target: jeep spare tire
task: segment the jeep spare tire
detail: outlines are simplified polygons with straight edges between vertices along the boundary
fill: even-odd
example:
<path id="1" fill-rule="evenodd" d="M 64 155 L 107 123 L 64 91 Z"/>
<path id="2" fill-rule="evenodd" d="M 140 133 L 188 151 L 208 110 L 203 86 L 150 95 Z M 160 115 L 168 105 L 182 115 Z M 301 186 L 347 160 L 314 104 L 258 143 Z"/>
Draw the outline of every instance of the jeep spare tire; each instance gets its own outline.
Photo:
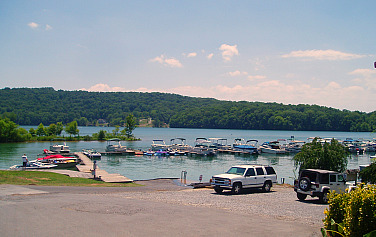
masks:
<path id="1" fill-rule="evenodd" d="M 299 181 L 299 188 L 304 191 L 308 191 L 310 189 L 311 183 L 310 179 L 307 177 L 302 177 Z"/>

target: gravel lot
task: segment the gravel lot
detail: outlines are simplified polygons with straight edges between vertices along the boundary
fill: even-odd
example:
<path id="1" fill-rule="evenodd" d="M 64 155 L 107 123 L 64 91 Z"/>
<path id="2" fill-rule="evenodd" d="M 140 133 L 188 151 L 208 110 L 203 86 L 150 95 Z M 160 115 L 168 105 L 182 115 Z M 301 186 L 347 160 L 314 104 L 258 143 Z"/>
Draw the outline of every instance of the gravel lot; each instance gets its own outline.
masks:
<path id="1" fill-rule="evenodd" d="M 155 180 L 151 181 L 138 181 L 145 186 L 135 187 L 109 188 L 87 187 L 53 187 L 0 185 L 0 205 L 2 212 L 0 216 L 0 227 L 3 236 L 23 236 L 27 235 L 38 236 L 182 236 L 280 236 L 321 236 L 320 231 L 326 205 L 319 204 L 318 199 L 308 199 L 304 202 L 297 201 L 295 193 L 291 187 L 279 186 L 273 187 L 272 192 L 264 193 L 258 190 L 248 190 L 244 194 L 232 195 L 227 192 L 216 194 L 213 189 L 195 189 L 178 186 L 171 180 Z"/>
<path id="2" fill-rule="evenodd" d="M 111 195 L 142 200 L 147 200 L 175 204 L 197 206 L 216 208 L 238 213 L 247 214 L 255 214 L 262 216 L 291 221 L 312 225 L 322 226 L 322 220 L 324 217 L 324 211 L 328 205 L 320 204 L 317 198 L 313 198 L 307 197 L 306 201 L 302 202 L 297 200 L 296 194 L 292 188 L 287 186 L 275 185 L 270 193 L 264 193 L 257 189 L 249 189 L 239 195 L 233 195 L 229 192 L 225 191 L 221 194 L 216 194 L 213 189 L 185 189 L 178 192 L 174 191 L 154 192 L 139 192 L 111 194 Z"/>

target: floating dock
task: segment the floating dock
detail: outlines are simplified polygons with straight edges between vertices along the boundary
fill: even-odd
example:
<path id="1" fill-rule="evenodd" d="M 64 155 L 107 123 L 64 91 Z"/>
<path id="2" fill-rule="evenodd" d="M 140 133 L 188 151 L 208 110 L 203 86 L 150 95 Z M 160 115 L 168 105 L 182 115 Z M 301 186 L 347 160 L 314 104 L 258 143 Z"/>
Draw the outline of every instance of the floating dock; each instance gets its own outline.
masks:
<path id="1" fill-rule="evenodd" d="M 104 170 L 100 169 L 97 164 L 97 167 L 95 171 L 95 178 L 96 178 L 104 182 L 113 183 L 129 183 L 134 181 L 132 180 L 119 174 L 110 174 Z M 80 164 L 76 166 L 79 171 L 80 172 L 87 173 L 91 173 L 89 174 L 94 175 L 93 170 L 93 162 L 85 155 L 81 152 L 75 152 L 77 153 L 73 153 L 81 160 Z"/>

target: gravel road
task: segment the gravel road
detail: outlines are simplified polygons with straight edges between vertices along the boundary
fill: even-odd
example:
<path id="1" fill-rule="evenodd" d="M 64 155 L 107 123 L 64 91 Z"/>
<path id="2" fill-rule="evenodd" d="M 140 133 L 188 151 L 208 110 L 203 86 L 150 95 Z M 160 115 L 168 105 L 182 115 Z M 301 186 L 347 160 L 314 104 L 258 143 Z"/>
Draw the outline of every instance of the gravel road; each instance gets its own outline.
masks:
<path id="1" fill-rule="evenodd" d="M 0 185 L 0 205 L 2 212 L 0 216 L 0 227 L 3 236 L 22 236 L 26 235 L 43 236 L 51 236 L 52 232 L 56 236 L 134 236 L 237 236 L 241 235 L 254 236 L 289 236 L 293 234 L 297 236 L 320 236 L 320 229 L 324 216 L 323 212 L 328 205 L 322 205 L 315 199 L 308 199 L 304 202 L 297 201 L 295 193 L 291 187 L 277 186 L 273 187 L 272 192 L 264 193 L 258 190 L 251 190 L 239 195 L 231 195 L 230 193 L 216 194 L 213 189 L 194 189 L 175 185 L 172 180 L 155 180 L 151 181 L 140 181 L 144 186 L 139 187 L 111 188 L 85 187 L 57 187 Z"/>

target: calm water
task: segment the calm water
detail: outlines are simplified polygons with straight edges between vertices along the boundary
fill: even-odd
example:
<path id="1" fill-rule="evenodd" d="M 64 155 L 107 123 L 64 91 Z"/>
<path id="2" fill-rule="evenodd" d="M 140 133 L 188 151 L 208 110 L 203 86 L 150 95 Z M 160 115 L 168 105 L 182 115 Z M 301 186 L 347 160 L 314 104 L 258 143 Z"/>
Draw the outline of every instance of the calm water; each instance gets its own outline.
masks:
<path id="1" fill-rule="evenodd" d="M 116 155 L 102 157 L 98 164 L 101 168 L 111 173 L 119 173 L 131 179 L 138 180 L 172 177 L 180 177 L 183 170 L 187 172 L 187 179 L 193 181 L 198 181 L 200 175 L 203 175 L 203 180 L 208 181 L 212 175 L 227 171 L 230 166 L 237 164 L 265 164 L 272 165 L 276 170 L 278 175 L 278 179 L 285 178 L 285 182 L 292 184 L 295 176 L 293 163 L 292 159 L 294 155 L 281 155 L 263 154 L 256 156 L 238 156 L 230 154 L 220 154 L 214 157 L 180 156 L 173 157 L 123 156 Z M 136 128 L 134 132 L 135 136 L 142 139 L 142 141 L 127 142 L 122 143 L 130 148 L 146 150 L 149 149 L 153 139 L 163 139 L 168 145 L 171 138 L 184 137 L 189 145 L 193 145 L 196 137 L 217 138 L 227 138 L 230 145 L 236 138 L 253 139 L 257 139 L 260 144 L 265 141 L 270 141 L 278 139 L 287 139 L 294 135 L 295 140 L 302 140 L 306 141 L 308 137 L 336 138 L 339 139 L 354 138 L 373 139 L 376 135 L 371 133 L 329 132 L 305 131 L 277 131 L 255 130 L 195 129 L 155 128 Z M 0 169 L 6 169 L 15 164 L 21 164 L 21 157 L 25 152 L 31 160 L 37 157 L 45 148 L 49 148 L 50 142 L 34 142 L 30 143 L 22 143 L 0 144 Z M 98 151 L 104 151 L 106 146 L 106 142 L 85 142 L 67 142 L 72 152 L 92 148 Z M 348 168 L 358 168 L 359 165 L 370 164 L 370 155 L 376 155 L 373 153 L 367 153 L 359 155 L 352 155 L 349 159 Z M 89 135 L 102 129 L 110 132 L 115 128 L 79 127 L 81 136 Z M 24 128 L 29 129 L 26 125 Z"/>

